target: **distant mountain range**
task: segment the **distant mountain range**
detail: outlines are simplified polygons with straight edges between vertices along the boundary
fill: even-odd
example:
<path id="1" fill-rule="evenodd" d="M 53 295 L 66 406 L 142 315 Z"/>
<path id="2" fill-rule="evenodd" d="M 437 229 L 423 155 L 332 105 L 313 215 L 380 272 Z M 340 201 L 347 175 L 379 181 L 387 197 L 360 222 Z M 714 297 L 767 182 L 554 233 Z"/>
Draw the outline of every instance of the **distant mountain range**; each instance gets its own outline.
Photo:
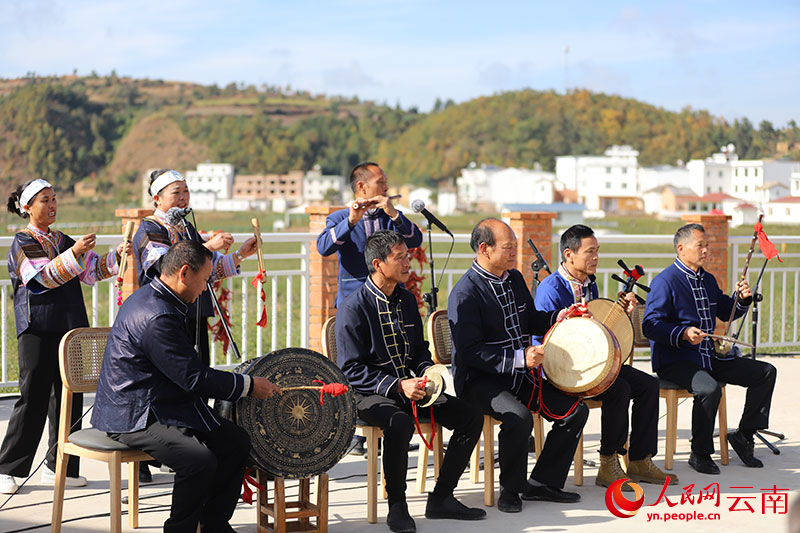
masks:
<path id="1" fill-rule="evenodd" d="M 374 160 L 380 163 L 394 183 L 430 184 L 455 176 L 470 163 L 531 167 L 538 163 L 545 169 L 553 169 L 556 155 L 599 154 L 612 144 L 629 144 L 639 151 L 642 165 L 669 164 L 707 156 L 732 141 L 742 159 L 780 157 L 800 159 L 800 129 L 794 121 L 779 130 L 765 120 L 756 127 L 746 119 L 731 122 L 701 110 L 669 111 L 632 99 L 581 90 L 560 94 L 550 91 L 521 90 L 482 97 L 460 104 L 438 102 L 430 114 L 346 97 L 319 95 L 271 86 L 254 87 L 231 84 L 223 88 L 180 82 L 119 77 L 114 73 L 108 76 L 31 78 L 0 80 L 0 182 L 6 195 L 12 185 L 33 176 L 53 180 L 63 192 L 85 178 L 96 180 L 99 193 L 123 206 L 138 201 L 138 179 L 147 169 L 169 167 L 185 171 L 204 161 L 233 163 L 239 173 L 279 173 L 321 165 L 323 172 L 346 174 L 357 161 Z"/>

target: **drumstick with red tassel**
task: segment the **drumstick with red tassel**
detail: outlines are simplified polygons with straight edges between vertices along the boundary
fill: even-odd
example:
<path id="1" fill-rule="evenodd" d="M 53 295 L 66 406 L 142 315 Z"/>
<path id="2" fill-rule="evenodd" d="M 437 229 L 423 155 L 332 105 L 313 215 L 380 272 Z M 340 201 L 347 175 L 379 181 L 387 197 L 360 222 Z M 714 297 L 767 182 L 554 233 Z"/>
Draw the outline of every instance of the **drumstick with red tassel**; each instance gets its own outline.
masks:
<path id="1" fill-rule="evenodd" d="M 323 405 L 323 395 L 327 393 L 334 397 L 339 396 L 346 393 L 348 389 L 347 385 L 340 383 L 325 383 L 320 380 L 313 380 L 314 383 L 320 383 L 320 385 L 304 386 L 281 387 L 282 392 L 304 390 L 320 390 L 320 404 Z"/>
<path id="2" fill-rule="evenodd" d="M 257 218 L 252 218 L 251 221 L 257 246 L 257 255 L 259 272 L 251 282 L 254 288 L 260 289 L 259 300 L 260 298 L 262 309 L 261 315 L 256 325 L 263 328 L 267 327 L 266 297 L 263 285 L 264 284 L 265 272 L 263 256 L 260 225 Z"/>
<path id="3" fill-rule="evenodd" d="M 122 306 L 122 292 L 123 278 L 127 265 L 127 260 L 128 254 L 125 253 L 121 256 L 118 275 L 116 279 L 117 293 L 117 305 Z M 127 244 L 131 242 L 134 230 L 134 222 L 128 220 L 123 237 L 124 244 Z"/>

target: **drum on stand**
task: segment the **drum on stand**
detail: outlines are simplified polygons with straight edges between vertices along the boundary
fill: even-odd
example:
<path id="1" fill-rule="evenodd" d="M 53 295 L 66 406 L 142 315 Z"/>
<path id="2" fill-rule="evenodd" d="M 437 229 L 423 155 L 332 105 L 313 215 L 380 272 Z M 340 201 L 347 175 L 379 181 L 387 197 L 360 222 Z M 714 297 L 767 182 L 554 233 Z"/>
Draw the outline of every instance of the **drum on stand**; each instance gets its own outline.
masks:
<path id="1" fill-rule="evenodd" d="M 627 313 L 624 308 L 612 300 L 603 298 L 598 298 L 588 302 L 587 307 L 594 319 L 602 323 L 610 329 L 616 338 L 619 344 L 623 363 L 632 355 L 634 347 L 635 333 L 631 317 Z"/>
<path id="2" fill-rule="evenodd" d="M 548 332 L 543 341 L 544 356 L 543 367 L 548 380 L 556 387 L 567 394 L 580 397 L 590 397 L 599 395 L 611 385 L 619 374 L 622 360 L 620 347 L 612 331 L 599 321 L 588 317 L 573 317 L 558 323 Z"/>
<path id="3" fill-rule="evenodd" d="M 314 379 L 326 383 L 341 383 L 348 386 L 348 391 L 340 396 L 325 395 L 321 405 L 319 389 L 286 391 L 269 399 L 243 398 L 234 403 L 216 400 L 215 411 L 247 431 L 251 439 L 250 459 L 258 468 L 277 476 L 298 479 L 308 478 L 325 472 L 338 463 L 346 453 L 355 431 L 356 413 L 355 397 L 345 376 L 337 366 L 322 354 L 304 348 L 285 348 L 241 364 L 232 371 L 252 376 L 264 377 L 281 388 L 315 385 Z"/>

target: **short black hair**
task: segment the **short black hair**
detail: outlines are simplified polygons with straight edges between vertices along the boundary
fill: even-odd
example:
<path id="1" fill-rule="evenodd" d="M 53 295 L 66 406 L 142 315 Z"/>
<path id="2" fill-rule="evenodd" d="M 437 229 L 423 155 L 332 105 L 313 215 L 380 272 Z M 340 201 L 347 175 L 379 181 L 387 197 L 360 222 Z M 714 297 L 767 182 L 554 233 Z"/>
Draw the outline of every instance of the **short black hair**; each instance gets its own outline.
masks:
<path id="1" fill-rule="evenodd" d="M 473 229 L 471 234 L 470 245 L 473 251 L 477 252 L 481 243 L 485 243 L 489 246 L 495 246 L 495 236 L 491 228 L 487 222 L 490 221 L 502 222 L 500 220 L 494 217 L 488 217 L 478 222 L 478 224 Z"/>
<path id="2" fill-rule="evenodd" d="M 161 260 L 161 272 L 168 276 L 173 275 L 178 272 L 183 265 L 187 265 L 194 273 L 198 272 L 205 266 L 207 262 L 213 259 L 213 253 L 200 243 L 192 240 L 185 240 L 177 243 L 170 247 Z"/>
<path id="3" fill-rule="evenodd" d="M 24 219 L 29 218 L 29 214 L 24 209 L 20 201 L 21 194 L 28 185 L 36 180 L 32 179 L 25 182 L 18 186 L 9 196 L 7 200 L 7 210 L 9 213 L 17 215 Z M 31 201 L 39 194 L 39 192 L 31 198 Z"/>
<path id="4" fill-rule="evenodd" d="M 403 237 L 397 232 L 390 230 L 380 230 L 375 232 L 367 239 L 364 250 L 365 261 L 369 272 L 374 274 L 375 270 L 373 262 L 376 259 L 384 262 L 393 248 L 399 244 L 405 244 Z"/>
<path id="5" fill-rule="evenodd" d="M 698 231 L 705 234 L 705 228 L 701 224 L 695 223 L 691 223 L 683 226 L 676 231 L 673 241 L 674 247 L 677 253 L 677 246 L 682 243 L 684 243 L 690 239 L 693 231 Z"/>
<path id="6" fill-rule="evenodd" d="M 565 251 L 568 249 L 576 253 L 580 248 L 583 239 L 589 237 L 594 236 L 594 231 L 588 226 L 581 224 L 576 224 L 565 230 L 563 234 L 561 235 L 559 248 L 562 261 L 565 261 Z"/>
<path id="7" fill-rule="evenodd" d="M 358 181 L 364 181 L 369 178 L 372 174 L 368 167 L 374 167 L 381 168 L 377 163 L 369 161 L 365 161 L 354 166 L 350 173 L 349 177 L 351 189 L 356 193 L 356 185 Z"/>

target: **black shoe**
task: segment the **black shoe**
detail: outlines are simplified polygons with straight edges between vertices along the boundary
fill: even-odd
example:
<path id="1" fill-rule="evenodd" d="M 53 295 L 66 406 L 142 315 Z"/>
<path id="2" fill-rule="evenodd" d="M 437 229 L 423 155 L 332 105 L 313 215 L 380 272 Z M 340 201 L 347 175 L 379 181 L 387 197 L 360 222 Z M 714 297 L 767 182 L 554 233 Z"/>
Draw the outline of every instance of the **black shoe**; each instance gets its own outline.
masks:
<path id="1" fill-rule="evenodd" d="M 387 524 L 392 532 L 397 533 L 416 533 L 416 527 L 414 521 L 408 511 L 407 503 L 404 501 L 402 502 L 397 502 L 391 505 L 387 517 Z"/>
<path id="2" fill-rule="evenodd" d="M 440 499 L 435 497 L 433 493 L 429 493 L 425 513 L 426 518 L 431 519 L 475 520 L 479 520 L 486 517 L 486 511 L 480 508 L 471 508 L 464 505 L 455 498 L 452 494 Z"/>
<path id="3" fill-rule="evenodd" d="M 521 494 L 521 499 L 526 500 L 545 501 L 561 503 L 575 503 L 581 500 L 580 494 L 566 491 L 557 488 L 546 486 L 535 486 L 529 484 L 525 491 Z"/>
<path id="4" fill-rule="evenodd" d="M 694 453 L 691 453 L 688 463 L 691 468 L 700 473 L 715 475 L 720 474 L 720 470 L 714 461 L 708 456 L 703 457 L 699 456 Z"/>
<path id="5" fill-rule="evenodd" d="M 148 465 L 144 462 L 140 462 L 139 465 L 138 479 L 140 484 L 147 484 L 153 482 L 152 476 Z"/>
<path id="6" fill-rule="evenodd" d="M 497 503 L 497 507 L 499 511 L 507 513 L 514 513 L 521 512 L 522 504 L 520 497 L 517 493 L 501 488 L 500 495 Z"/>
<path id="7" fill-rule="evenodd" d="M 364 456 L 367 452 L 365 445 L 365 439 L 362 437 L 354 436 L 351 442 L 351 448 L 348 453 L 352 455 Z"/>
<path id="8" fill-rule="evenodd" d="M 531 454 L 535 453 L 535 440 L 533 436 L 532 435 L 528 437 L 527 447 L 527 451 L 530 455 Z"/>
<path id="9" fill-rule="evenodd" d="M 754 457 L 754 444 L 752 439 L 747 439 L 739 430 L 728 433 L 727 438 L 734 450 L 745 465 L 752 468 L 759 468 L 763 467 L 762 461 Z"/>

